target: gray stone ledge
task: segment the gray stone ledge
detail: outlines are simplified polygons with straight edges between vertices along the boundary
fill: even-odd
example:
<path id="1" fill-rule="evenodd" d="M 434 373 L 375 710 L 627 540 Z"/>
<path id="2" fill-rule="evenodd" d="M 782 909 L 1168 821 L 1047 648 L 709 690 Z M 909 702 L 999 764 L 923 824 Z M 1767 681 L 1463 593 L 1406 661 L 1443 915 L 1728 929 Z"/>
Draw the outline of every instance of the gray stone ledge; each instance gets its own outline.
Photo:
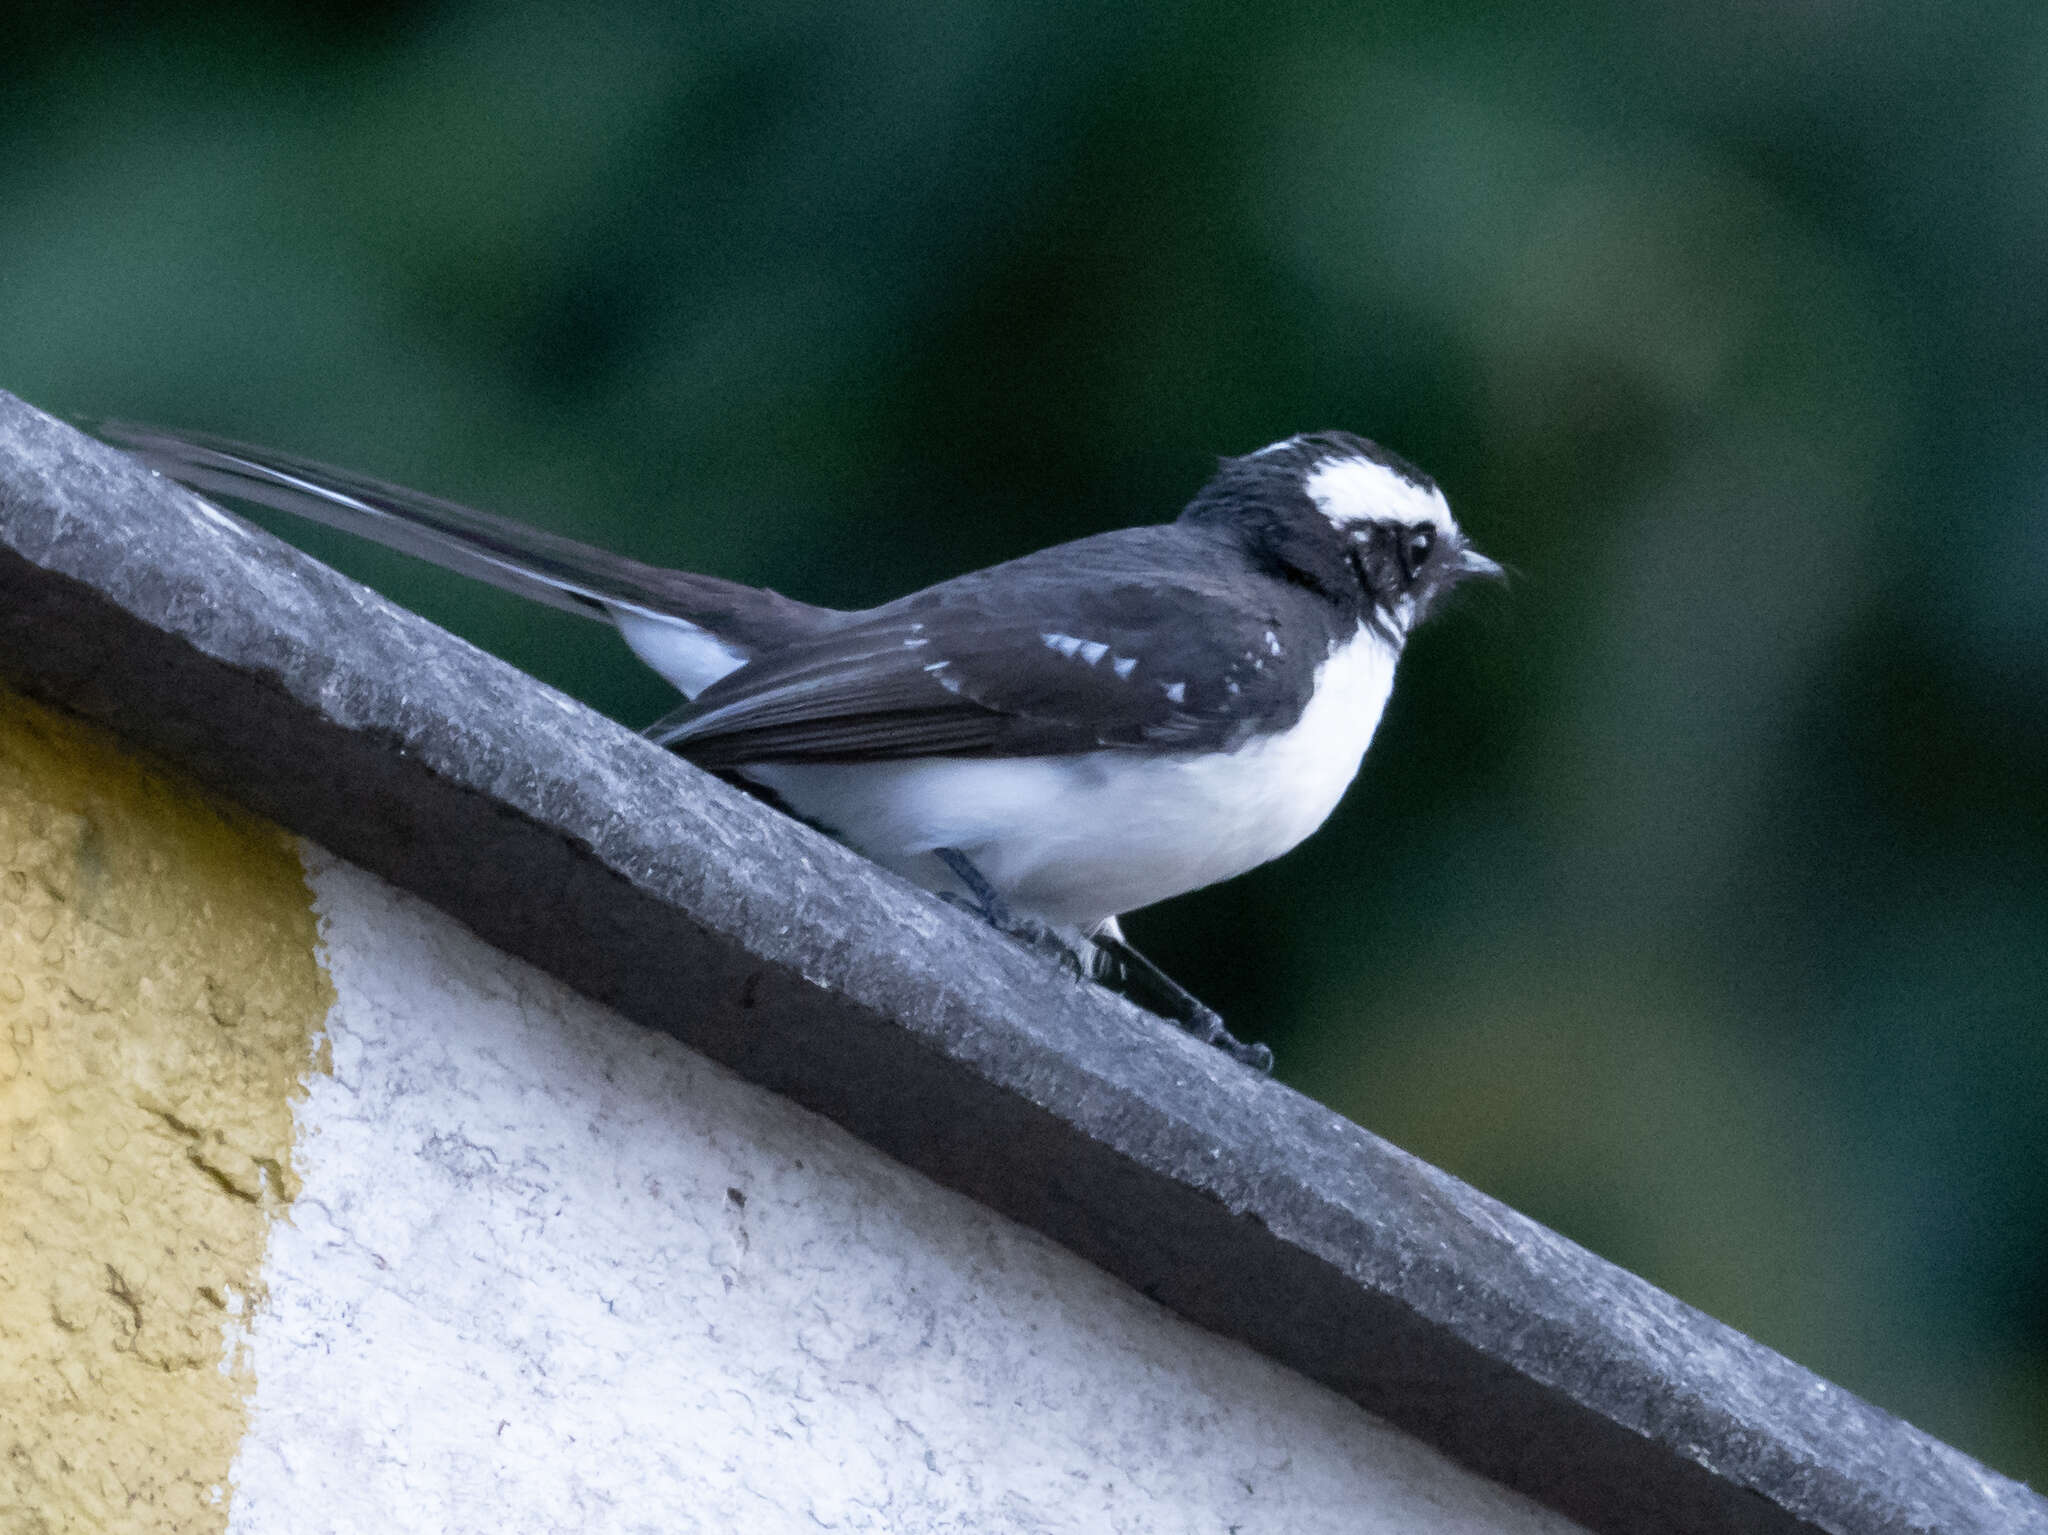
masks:
<path id="1" fill-rule="evenodd" d="M 1036 958 L 594 713 L 0 391 L 0 672 L 12 686 L 93 720 L 451 913 L 489 941 L 835 1120 L 892 1156 L 1046 1234 L 1194 1322 L 1245 1342 L 1497 1479 L 1606 1532 L 2048 1532 L 2048 1502 L 1273 1081 L 1258 1078 L 1108 994 L 1072 983 Z"/>

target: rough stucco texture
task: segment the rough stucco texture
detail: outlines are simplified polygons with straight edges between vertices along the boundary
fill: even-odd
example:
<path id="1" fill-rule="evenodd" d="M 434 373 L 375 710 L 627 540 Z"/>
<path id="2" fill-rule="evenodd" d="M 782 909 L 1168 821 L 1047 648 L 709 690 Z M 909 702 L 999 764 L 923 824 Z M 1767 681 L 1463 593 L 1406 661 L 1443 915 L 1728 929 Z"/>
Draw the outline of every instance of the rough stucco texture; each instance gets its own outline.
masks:
<path id="1" fill-rule="evenodd" d="M 266 1302 L 250 1326 L 257 1381 L 249 1432 L 235 1465 L 232 1529 L 246 1535 L 339 1531 L 788 1531 L 1359 1532 L 1564 1532 L 1575 1528 L 1242 1346 L 1195 1329 L 1062 1249 L 880 1155 L 836 1127 L 489 948 L 450 920 L 345 863 L 307 852 L 337 1004 L 329 1020 L 334 1066 L 297 1106 L 302 1193 L 265 1257 Z"/>
<path id="2" fill-rule="evenodd" d="M 292 1193 L 290 1101 L 311 1062 L 332 994 L 317 963 L 310 897 L 292 844 L 274 828 L 217 805 L 74 722 L 0 693 L 0 1528 L 10 1532 L 204 1531 L 225 1526 L 227 1474 L 244 1426 L 248 1375 L 229 1353 L 237 1315 L 253 1298 L 268 1224 Z"/>

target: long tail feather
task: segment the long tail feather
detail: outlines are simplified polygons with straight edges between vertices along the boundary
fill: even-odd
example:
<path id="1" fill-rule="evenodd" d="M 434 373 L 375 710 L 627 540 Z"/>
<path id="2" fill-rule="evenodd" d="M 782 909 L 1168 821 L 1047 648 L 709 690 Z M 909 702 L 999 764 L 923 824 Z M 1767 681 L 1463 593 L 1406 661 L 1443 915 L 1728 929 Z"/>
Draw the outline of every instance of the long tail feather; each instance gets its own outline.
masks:
<path id="1" fill-rule="evenodd" d="M 279 452 L 207 435 L 119 421 L 93 422 L 91 429 L 173 479 L 205 492 L 248 500 L 371 540 L 547 604 L 607 622 L 632 614 L 681 619 L 711 631 L 747 650 L 822 626 L 839 616 L 768 591 L 708 576 L 656 567 L 429 494 Z"/>

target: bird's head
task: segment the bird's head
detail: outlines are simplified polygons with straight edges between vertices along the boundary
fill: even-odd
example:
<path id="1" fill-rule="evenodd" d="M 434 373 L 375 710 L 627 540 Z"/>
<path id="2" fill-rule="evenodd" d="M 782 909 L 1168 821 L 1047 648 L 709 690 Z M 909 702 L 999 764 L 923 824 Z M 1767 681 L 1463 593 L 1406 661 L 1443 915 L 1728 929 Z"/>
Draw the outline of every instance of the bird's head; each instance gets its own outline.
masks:
<path id="1" fill-rule="evenodd" d="M 1433 479 L 1387 449 L 1348 432 L 1325 432 L 1291 437 L 1244 456 L 1222 460 L 1217 473 L 1182 513 L 1181 522 L 1211 529 L 1235 540 L 1255 561 L 1283 578 L 1311 587 L 1398 645 L 1444 594 L 1469 577 L 1501 577 L 1501 567 L 1470 546 Z"/>

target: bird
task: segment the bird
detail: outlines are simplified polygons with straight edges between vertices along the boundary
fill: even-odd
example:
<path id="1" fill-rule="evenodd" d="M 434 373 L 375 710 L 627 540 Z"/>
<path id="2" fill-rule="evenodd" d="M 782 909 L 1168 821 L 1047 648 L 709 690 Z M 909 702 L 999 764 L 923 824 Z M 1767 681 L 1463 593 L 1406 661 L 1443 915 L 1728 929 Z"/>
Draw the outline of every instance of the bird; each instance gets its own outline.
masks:
<path id="1" fill-rule="evenodd" d="M 1128 945 L 1118 921 L 1127 913 L 1240 874 L 1288 852 L 1325 822 L 1352 781 L 1383 714 L 1408 637 L 1456 586 L 1504 572 L 1469 542 L 1435 480 L 1389 449 L 1345 430 L 1303 433 L 1227 458 L 1172 522 L 1109 530 L 961 575 L 866 610 L 838 611 L 711 575 L 660 568 L 428 494 L 222 437 L 105 421 L 98 433 L 188 487 L 296 513 L 615 627 L 630 651 L 678 691 L 683 702 L 645 729 L 651 741 L 735 783 L 1082 975 L 1101 981 L 1256 1069 L 1271 1070 L 1270 1050 L 1235 1038 L 1217 1015 Z"/>

